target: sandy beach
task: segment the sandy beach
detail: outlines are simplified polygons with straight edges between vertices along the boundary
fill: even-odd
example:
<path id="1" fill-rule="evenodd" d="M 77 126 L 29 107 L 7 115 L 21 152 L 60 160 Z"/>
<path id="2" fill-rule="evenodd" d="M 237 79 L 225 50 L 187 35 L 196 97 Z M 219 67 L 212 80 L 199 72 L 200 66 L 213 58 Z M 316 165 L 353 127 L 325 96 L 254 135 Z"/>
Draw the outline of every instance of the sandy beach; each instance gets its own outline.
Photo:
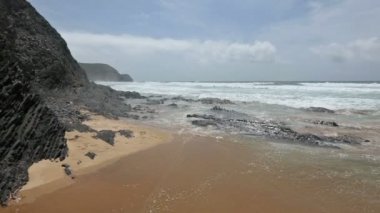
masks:
<path id="1" fill-rule="evenodd" d="M 276 155 L 269 156 L 266 152 L 266 146 L 235 143 L 230 137 L 225 139 L 176 133 L 136 124 L 129 124 L 125 121 L 108 119 L 100 116 L 93 116 L 86 124 L 99 131 L 104 128 L 116 130 L 128 128 L 135 132 L 135 138 L 128 139 L 118 136 L 114 147 L 93 138 L 90 133 L 67 132 L 68 139 L 81 136 L 74 140 L 69 140 L 70 155 L 64 162 L 43 162 L 33 165 L 30 170 L 31 179 L 21 192 L 21 201 L 12 203 L 8 208 L 0 209 L 0 212 L 379 212 L 380 206 L 377 200 L 379 196 L 377 188 L 364 187 L 350 179 L 322 176 L 313 179 L 309 178 L 322 172 L 325 168 L 317 164 L 313 165 L 289 163 L 284 156 L 277 159 Z M 62 163 L 72 164 L 75 180 L 65 175 L 61 166 Z M 367 196 L 357 197 L 343 191 L 344 187 L 354 190 L 364 190 Z M 90 149 L 98 154 L 93 161 L 84 155 Z M 83 161 L 78 165 L 77 160 Z"/>
<path id="2" fill-rule="evenodd" d="M 102 116 L 84 112 L 90 115 L 90 119 L 82 123 L 97 131 L 106 130 L 111 130 L 115 131 L 122 130 L 129 130 L 133 131 L 133 137 L 128 138 L 116 133 L 115 142 L 113 146 L 100 139 L 94 137 L 97 133 L 89 132 L 77 132 L 79 131 L 66 132 L 65 136 L 68 142 L 69 152 L 68 157 L 63 161 L 53 161 L 45 160 L 34 164 L 29 170 L 29 182 L 21 190 L 20 196 L 19 200 L 23 203 L 32 202 L 41 195 L 53 192 L 58 189 L 66 187 L 77 182 L 77 177 L 86 174 L 95 172 L 100 169 L 115 162 L 125 156 L 150 148 L 159 144 L 167 142 L 171 140 L 171 135 L 167 132 L 155 129 L 151 127 L 145 126 L 134 125 L 123 120 L 106 118 Z M 69 177 L 64 171 L 63 164 L 69 165 L 73 174 Z M 91 152 L 96 154 L 95 158 L 91 159 L 84 154 Z"/>
<path id="3" fill-rule="evenodd" d="M 71 213 L 140 212 L 144 213 L 183 212 L 223 212 L 355 213 L 380 213 L 380 71 L 380 31 L 378 26 L 380 1 L 371 0 L 307 1 L 218 1 L 82 1 L 0 0 L 0 213 Z"/>

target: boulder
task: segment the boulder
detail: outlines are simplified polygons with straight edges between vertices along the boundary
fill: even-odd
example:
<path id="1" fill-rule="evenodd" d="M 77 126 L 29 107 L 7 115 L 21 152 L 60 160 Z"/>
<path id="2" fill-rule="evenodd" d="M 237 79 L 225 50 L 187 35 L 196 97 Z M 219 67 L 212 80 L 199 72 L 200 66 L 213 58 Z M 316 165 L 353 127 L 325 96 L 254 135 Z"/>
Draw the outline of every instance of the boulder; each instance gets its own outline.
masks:
<path id="1" fill-rule="evenodd" d="M 336 113 L 334 112 L 336 111 L 332 110 L 326 108 L 320 107 L 310 107 L 305 109 L 308 111 L 322 113 Z"/>

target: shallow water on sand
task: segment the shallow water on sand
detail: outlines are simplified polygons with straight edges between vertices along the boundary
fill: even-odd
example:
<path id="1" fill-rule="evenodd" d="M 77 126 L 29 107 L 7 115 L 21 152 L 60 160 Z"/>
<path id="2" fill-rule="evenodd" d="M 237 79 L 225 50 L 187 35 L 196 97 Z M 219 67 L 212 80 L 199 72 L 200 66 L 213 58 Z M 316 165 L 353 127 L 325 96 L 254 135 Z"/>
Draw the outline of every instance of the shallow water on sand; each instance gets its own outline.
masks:
<path id="1" fill-rule="evenodd" d="M 9 208 L 8 212 L 58 212 L 380 212 L 380 195 L 379 176 L 372 176 L 376 180 L 371 180 L 365 176 L 365 172 L 354 173 L 350 164 L 359 162 L 351 162 L 339 157 L 340 152 L 334 153 L 325 149 L 319 149 L 310 153 L 308 149 L 303 146 L 281 147 L 282 144 L 261 141 L 257 139 L 236 137 L 218 138 L 190 135 L 177 135 L 172 142 L 129 156 L 95 173 L 78 177 L 76 183 L 64 189 L 37 198 L 35 202 Z M 364 171 L 374 169 L 375 165 L 364 164 L 354 167 Z"/>

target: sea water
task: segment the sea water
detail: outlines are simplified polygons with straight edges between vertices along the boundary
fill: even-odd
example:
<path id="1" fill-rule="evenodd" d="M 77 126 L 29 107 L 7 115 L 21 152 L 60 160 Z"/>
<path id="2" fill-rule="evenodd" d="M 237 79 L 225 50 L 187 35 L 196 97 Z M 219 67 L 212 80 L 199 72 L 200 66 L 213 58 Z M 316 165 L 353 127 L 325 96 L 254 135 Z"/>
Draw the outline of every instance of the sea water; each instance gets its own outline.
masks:
<path id="1" fill-rule="evenodd" d="M 146 95 L 151 94 L 159 95 L 180 96 L 191 98 L 204 98 L 208 97 L 224 99 L 228 99 L 232 101 L 249 102 L 253 102 L 279 105 L 296 108 L 317 107 L 323 107 L 335 110 L 341 109 L 372 110 L 380 110 L 380 83 L 376 82 L 275 82 L 241 82 L 237 83 L 233 82 L 229 83 L 217 82 L 98 82 L 109 86 L 117 90 L 126 91 L 136 91 Z"/>
<path id="2" fill-rule="evenodd" d="M 380 82 L 374 82 L 96 82 L 121 91 L 136 91 L 150 99 L 167 100 L 162 104 L 148 106 L 156 111 L 146 122 L 162 127 L 172 127 L 180 133 L 189 133 L 210 136 L 217 138 L 227 138 L 231 141 L 248 143 L 264 157 L 260 160 L 253 162 L 256 166 L 271 170 L 280 170 L 285 172 L 287 177 L 291 177 L 300 182 L 316 181 L 325 179 L 335 181 L 335 188 L 330 188 L 335 193 L 355 197 L 379 206 L 380 194 Z M 225 129 L 221 132 L 212 127 L 194 127 L 186 116 L 188 114 L 213 114 L 211 109 L 215 104 L 203 104 L 197 101 L 189 102 L 171 99 L 179 96 L 186 98 L 196 100 L 203 98 L 211 98 L 228 99 L 234 103 L 220 106 L 237 114 L 241 113 L 245 119 L 273 121 L 280 122 L 297 131 L 303 131 L 330 136 L 350 134 L 370 140 L 370 142 L 357 145 L 339 144 L 340 149 L 330 149 L 306 146 L 292 143 L 283 143 L 266 138 L 250 138 L 233 131 L 229 132 Z M 336 121 L 340 127 L 330 127 L 318 126 L 311 123 L 316 120 Z M 322 113 L 307 111 L 308 107 L 322 107 L 336 111 L 334 113 Z M 128 99 L 127 103 L 133 106 L 144 104 L 145 99 L 137 102 Z M 175 103 L 178 107 L 169 107 L 170 103 Z"/>

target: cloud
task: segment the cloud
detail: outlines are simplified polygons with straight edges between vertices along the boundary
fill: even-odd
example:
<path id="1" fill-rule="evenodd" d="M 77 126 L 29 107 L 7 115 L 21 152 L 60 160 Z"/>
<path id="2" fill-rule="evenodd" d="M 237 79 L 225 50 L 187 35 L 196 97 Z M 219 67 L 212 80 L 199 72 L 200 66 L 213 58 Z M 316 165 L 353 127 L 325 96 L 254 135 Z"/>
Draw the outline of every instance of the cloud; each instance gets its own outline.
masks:
<path id="1" fill-rule="evenodd" d="M 275 62 L 277 50 L 273 44 L 267 41 L 256 41 L 252 43 L 245 43 L 211 40 L 185 40 L 166 38 L 158 38 L 134 36 L 126 34 L 122 35 L 99 34 L 75 32 L 63 32 L 62 35 L 68 43 L 70 48 L 75 56 L 80 60 L 94 59 L 108 57 L 119 57 L 128 58 L 128 56 L 138 56 L 173 55 L 198 63 L 216 63 L 245 62 L 254 63 L 263 62 L 268 63 Z"/>
<path id="2" fill-rule="evenodd" d="M 332 43 L 328 45 L 321 46 L 315 47 L 311 49 L 313 53 L 323 56 L 331 58 L 334 62 L 358 61 L 380 62 L 380 38 L 376 37 L 365 39 L 360 39 L 344 44 Z"/>

